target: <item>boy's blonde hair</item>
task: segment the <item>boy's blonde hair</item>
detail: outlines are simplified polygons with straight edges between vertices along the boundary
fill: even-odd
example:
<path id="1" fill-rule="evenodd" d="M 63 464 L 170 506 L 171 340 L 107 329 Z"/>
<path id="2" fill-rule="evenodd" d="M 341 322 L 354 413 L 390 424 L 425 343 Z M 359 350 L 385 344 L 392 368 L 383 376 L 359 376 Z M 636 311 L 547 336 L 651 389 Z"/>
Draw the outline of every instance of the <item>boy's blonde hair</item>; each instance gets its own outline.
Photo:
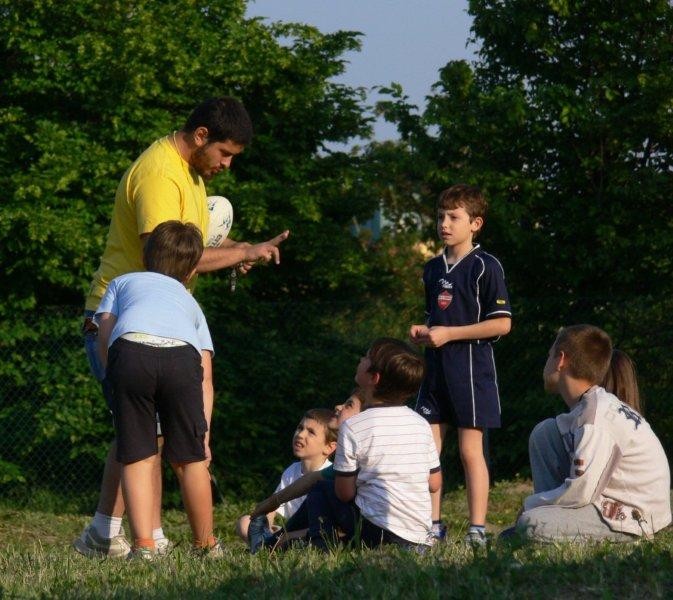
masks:
<path id="1" fill-rule="evenodd" d="M 400 340 L 392 338 L 378 338 L 372 344 L 368 352 L 368 356 L 371 362 L 369 372 L 379 374 L 379 381 L 372 393 L 373 399 L 381 401 L 388 405 L 403 405 L 409 397 L 417 393 L 425 373 L 425 360 L 407 344 Z"/>
<path id="2" fill-rule="evenodd" d="M 326 443 L 336 442 L 338 435 L 338 428 L 329 424 L 333 421 L 334 414 L 334 410 L 325 408 L 316 408 L 306 411 L 301 420 L 308 419 L 314 420 L 324 426 Z"/>
<path id="3" fill-rule="evenodd" d="M 440 193 L 437 203 L 437 209 L 447 210 L 456 208 L 463 207 L 468 214 L 471 222 L 478 217 L 484 219 L 488 208 L 488 204 L 480 188 L 475 186 L 459 183 L 451 186 Z"/>
<path id="4" fill-rule="evenodd" d="M 557 356 L 561 352 L 565 353 L 568 363 L 569 374 L 576 379 L 582 379 L 596 385 L 602 384 L 605 378 L 610 364 L 612 352 L 612 343 L 608 334 L 599 328 L 591 325 L 583 324 L 563 328 L 559 333 L 554 345 L 554 350 Z"/>

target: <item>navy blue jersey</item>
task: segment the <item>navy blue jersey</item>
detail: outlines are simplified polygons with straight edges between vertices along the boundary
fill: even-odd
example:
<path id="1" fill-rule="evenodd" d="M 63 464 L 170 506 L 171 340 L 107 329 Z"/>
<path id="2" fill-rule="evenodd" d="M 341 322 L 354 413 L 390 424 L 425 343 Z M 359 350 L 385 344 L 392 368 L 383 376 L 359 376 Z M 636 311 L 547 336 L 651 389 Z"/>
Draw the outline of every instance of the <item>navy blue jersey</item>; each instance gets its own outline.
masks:
<path id="1" fill-rule="evenodd" d="M 437 348 L 426 347 L 425 352 L 427 371 L 417 399 L 416 410 L 431 423 L 451 422 L 458 427 L 471 427 L 492 428 L 500 426 L 500 404 L 495 363 L 491 343 L 493 339 L 452 341 Z M 427 326 L 464 326 L 499 317 L 511 317 L 511 310 L 502 267 L 497 259 L 483 251 L 477 245 L 454 265 L 448 264 L 444 253 L 425 264 L 423 278 L 425 289 Z"/>
<path id="2" fill-rule="evenodd" d="M 511 309 L 502 266 L 496 258 L 482 250 L 477 244 L 470 252 L 453 265 L 448 264 L 445 252 L 426 263 L 423 275 L 425 291 L 427 326 L 461 326 L 473 324 L 492 318 L 511 317 Z M 490 340 L 479 340 L 483 342 Z"/>

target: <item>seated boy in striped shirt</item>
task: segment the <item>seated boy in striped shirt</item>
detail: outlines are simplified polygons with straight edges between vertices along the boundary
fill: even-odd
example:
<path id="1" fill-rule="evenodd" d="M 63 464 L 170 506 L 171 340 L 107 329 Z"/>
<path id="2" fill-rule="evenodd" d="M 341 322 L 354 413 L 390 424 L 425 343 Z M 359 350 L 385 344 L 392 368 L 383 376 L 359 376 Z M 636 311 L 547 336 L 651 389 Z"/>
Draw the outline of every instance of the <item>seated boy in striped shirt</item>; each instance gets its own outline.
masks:
<path id="1" fill-rule="evenodd" d="M 424 374 L 424 360 L 404 342 L 390 338 L 380 338 L 374 342 L 358 365 L 355 380 L 362 390 L 366 410 L 348 419 L 340 427 L 334 464 L 335 481 L 319 481 L 307 497 L 310 542 L 319 548 L 326 549 L 340 529 L 343 539 L 371 547 L 387 544 L 395 544 L 407 547 L 427 546 L 431 544 L 431 513 L 430 492 L 439 489 L 441 482 L 440 464 L 430 427 L 426 420 L 404 404 L 417 391 Z"/>

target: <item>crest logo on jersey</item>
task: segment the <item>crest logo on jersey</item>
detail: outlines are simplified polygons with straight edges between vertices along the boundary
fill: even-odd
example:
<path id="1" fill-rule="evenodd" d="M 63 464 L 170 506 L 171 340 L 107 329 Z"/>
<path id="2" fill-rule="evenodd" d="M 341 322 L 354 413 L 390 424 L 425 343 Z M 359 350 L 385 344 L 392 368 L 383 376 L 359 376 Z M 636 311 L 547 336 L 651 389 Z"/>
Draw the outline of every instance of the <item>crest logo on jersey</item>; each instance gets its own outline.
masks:
<path id="1" fill-rule="evenodd" d="M 437 298 L 437 304 L 440 309 L 444 310 L 451 304 L 453 296 L 451 292 L 447 290 L 442 290 L 439 294 Z"/>

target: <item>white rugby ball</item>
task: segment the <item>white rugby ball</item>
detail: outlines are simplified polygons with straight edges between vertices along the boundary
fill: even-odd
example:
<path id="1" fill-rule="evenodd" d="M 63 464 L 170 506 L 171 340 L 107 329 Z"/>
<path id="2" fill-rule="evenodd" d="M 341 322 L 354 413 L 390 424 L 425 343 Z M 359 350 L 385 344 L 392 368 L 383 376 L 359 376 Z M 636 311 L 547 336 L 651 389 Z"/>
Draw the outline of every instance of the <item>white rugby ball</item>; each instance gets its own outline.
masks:
<path id="1" fill-rule="evenodd" d="M 215 247 L 220 246 L 223 240 L 227 238 L 233 223 L 233 208 L 229 200 L 223 196 L 208 196 L 207 203 L 209 214 L 209 220 L 208 231 L 206 239 L 206 247 Z"/>

